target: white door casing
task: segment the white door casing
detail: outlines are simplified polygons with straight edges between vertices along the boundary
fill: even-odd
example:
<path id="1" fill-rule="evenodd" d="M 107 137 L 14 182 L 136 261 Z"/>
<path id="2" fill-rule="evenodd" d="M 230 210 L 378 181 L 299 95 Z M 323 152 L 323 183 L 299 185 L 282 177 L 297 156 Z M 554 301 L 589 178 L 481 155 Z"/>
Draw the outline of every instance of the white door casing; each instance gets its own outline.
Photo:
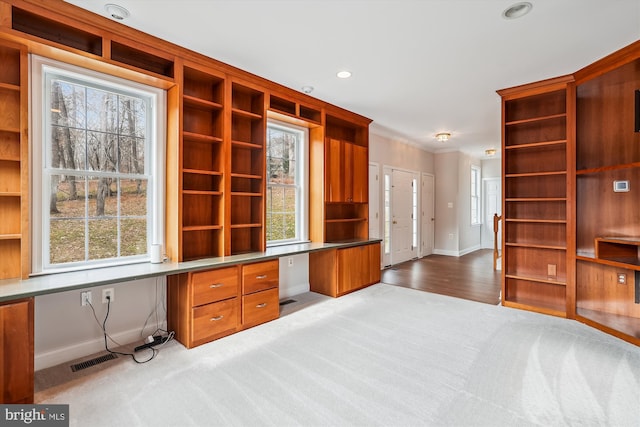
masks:
<path id="1" fill-rule="evenodd" d="M 494 241 L 493 218 L 494 214 L 501 215 L 501 178 L 487 178 L 483 180 L 484 189 L 483 194 L 483 212 L 482 243 L 482 248 L 493 249 Z M 502 234 L 502 228 L 501 226 L 498 235 L 498 242 L 501 242 Z"/>
<path id="2" fill-rule="evenodd" d="M 392 202 L 391 211 L 391 263 L 395 264 L 403 262 L 417 257 L 417 247 L 413 247 L 413 222 L 412 213 L 413 191 L 412 183 L 416 174 L 409 172 L 394 169 L 392 172 L 392 190 L 391 198 Z"/>
<path id="3" fill-rule="evenodd" d="M 435 215 L 434 204 L 435 197 L 434 190 L 434 176 L 430 174 L 424 174 L 423 172 L 421 180 L 421 256 L 427 256 L 433 254 L 434 238 Z"/>
<path id="4" fill-rule="evenodd" d="M 380 238 L 380 176 L 378 164 L 370 163 L 369 168 L 369 238 Z"/>

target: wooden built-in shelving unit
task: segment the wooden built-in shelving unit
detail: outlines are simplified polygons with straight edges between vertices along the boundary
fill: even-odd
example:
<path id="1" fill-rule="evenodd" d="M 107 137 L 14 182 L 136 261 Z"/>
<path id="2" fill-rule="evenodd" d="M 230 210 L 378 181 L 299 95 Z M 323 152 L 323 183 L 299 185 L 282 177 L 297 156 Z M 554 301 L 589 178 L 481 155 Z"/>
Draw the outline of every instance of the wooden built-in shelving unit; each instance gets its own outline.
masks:
<path id="1" fill-rule="evenodd" d="M 28 259 L 28 214 L 28 148 L 26 120 L 26 105 L 27 89 L 26 66 L 27 58 L 25 49 L 11 43 L 0 42 L 0 218 L 0 261 L 0 279 L 16 277 L 26 277 L 29 270 Z"/>
<path id="2" fill-rule="evenodd" d="M 505 305 L 538 311 L 565 317 L 570 310 L 570 300 L 567 296 L 567 285 L 570 275 L 568 258 L 571 242 L 568 232 L 571 221 L 570 213 L 568 175 L 571 170 L 568 154 L 572 136 L 572 122 L 567 115 L 574 109 L 569 87 L 572 81 L 569 76 L 538 84 L 499 91 L 503 99 L 503 181 L 504 194 L 503 207 L 504 227 L 503 266 L 503 287 L 502 298 Z"/>
<path id="3" fill-rule="evenodd" d="M 635 107 L 635 91 L 640 88 L 640 41 L 630 53 L 613 55 L 580 71 L 577 89 L 576 199 L 577 211 L 576 236 L 576 307 L 578 319 L 640 345 L 640 263 L 638 252 L 640 241 L 640 218 L 638 188 L 640 184 L 640 133 L 634 131 L 635 115 L 640 113 Z M 628 191 L 615 192 L 614 181 L 628 181 Z"/>

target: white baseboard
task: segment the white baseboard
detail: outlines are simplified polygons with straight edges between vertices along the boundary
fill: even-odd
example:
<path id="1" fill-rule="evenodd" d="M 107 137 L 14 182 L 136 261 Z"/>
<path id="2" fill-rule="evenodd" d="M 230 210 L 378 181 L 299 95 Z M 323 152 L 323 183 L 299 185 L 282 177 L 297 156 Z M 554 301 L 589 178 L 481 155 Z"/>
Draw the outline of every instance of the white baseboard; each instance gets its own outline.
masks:
<path id="1" fill-rule="evenodd" d="M 100 337 L 82 342 L 76 344 L 55 349 L 42 353 L 36 353 L 34 357 L 34 367 L 35 371 L 44 369 L 104 351 L 104 339 L 101 335 Z M 140 337 L 140 328 L 133 329 L 110 335 L 114 340 L 124 345 L 129 343 L 138 342 L 143 343 L 143 338 Z M 118 346 L 108 340 L 110 350 Z M 166 323 L 160 327 L 166 328 Z M 148 331 L 153 332 L 153 330 Z"/>
<path id="2" fill-rule="evenodd" d="M 310 285 L 307 281 L 307 283 L 298 284 L 294 285 L 289 285 L 285 287 L 280 287 L 279 298 L 282 299 L 288 298 L 293 296 L 308 292 L 310 291 Z"/>
<path id="3" fill-rule="evenodd" d="M 434 254 L 441 255 L 459 257 L 476 251 L 481 249 L 481 245 L 475 245 L 475 246 L 459 251 L 452 250 L 434 249 L 433 252 Z"/>

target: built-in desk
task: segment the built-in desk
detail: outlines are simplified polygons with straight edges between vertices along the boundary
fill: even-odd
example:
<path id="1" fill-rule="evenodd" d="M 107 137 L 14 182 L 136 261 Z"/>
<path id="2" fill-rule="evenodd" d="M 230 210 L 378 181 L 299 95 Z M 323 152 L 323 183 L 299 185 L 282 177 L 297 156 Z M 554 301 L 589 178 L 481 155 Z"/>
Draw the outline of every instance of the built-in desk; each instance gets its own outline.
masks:
<path id="1" fill-rule="evenodd" d="M 178 263 L 174 262 L 166 262 L 158 264 L 142 263 L 128 265 L 36 276 L 23 280 L 16 279 L 0 280 L 0 348 L 4 349 L 0 359 L 0 395 L 3 403 L 27 403 L 33 401 L 34 318 L 33 298 L 37 296 L 101 286 L 147 278 L 176 275 L 237 265 L 254 263 L 276 259 L 285 256 L 368 245 L 379 243 L 380 238 L 336 243 L 308 243 L 273 247 L 264 252 L 255 252 L 224 257 L 210 258 Z"/>

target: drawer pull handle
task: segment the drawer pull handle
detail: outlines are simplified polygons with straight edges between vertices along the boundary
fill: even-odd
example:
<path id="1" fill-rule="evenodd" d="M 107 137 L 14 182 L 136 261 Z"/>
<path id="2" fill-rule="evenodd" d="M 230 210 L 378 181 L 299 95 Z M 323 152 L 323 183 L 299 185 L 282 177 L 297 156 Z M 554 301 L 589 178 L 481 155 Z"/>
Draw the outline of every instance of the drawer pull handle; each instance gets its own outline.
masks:
<path id="1" fill-rule="evenodd" d="M 212 284 L 211 283 L 210 288 L 218 288 L 223 286 L 223 283 L 217 283 L 216 284 Z"/>
<path id="2" fill-rule="evenodd" d="M 265 275 L 260 275 L 256 276 L 256 279 L 266 279 L 267 277 L 266 273 Z"/>
<path id="3" fill-rule="evenodd" d="M 256 304 L 256 308 L 263 308 L 267 306 L 267 303 L 261 303 L 257 305 Z"/>
<path id="4" fill-rule="evenodd" d="M 217 316 L 210 318 L 210 321 L 218 321 L 222 319 L 223 319 L 224 316 L 222 315 L 218 315 L 220 316 Z"/>

